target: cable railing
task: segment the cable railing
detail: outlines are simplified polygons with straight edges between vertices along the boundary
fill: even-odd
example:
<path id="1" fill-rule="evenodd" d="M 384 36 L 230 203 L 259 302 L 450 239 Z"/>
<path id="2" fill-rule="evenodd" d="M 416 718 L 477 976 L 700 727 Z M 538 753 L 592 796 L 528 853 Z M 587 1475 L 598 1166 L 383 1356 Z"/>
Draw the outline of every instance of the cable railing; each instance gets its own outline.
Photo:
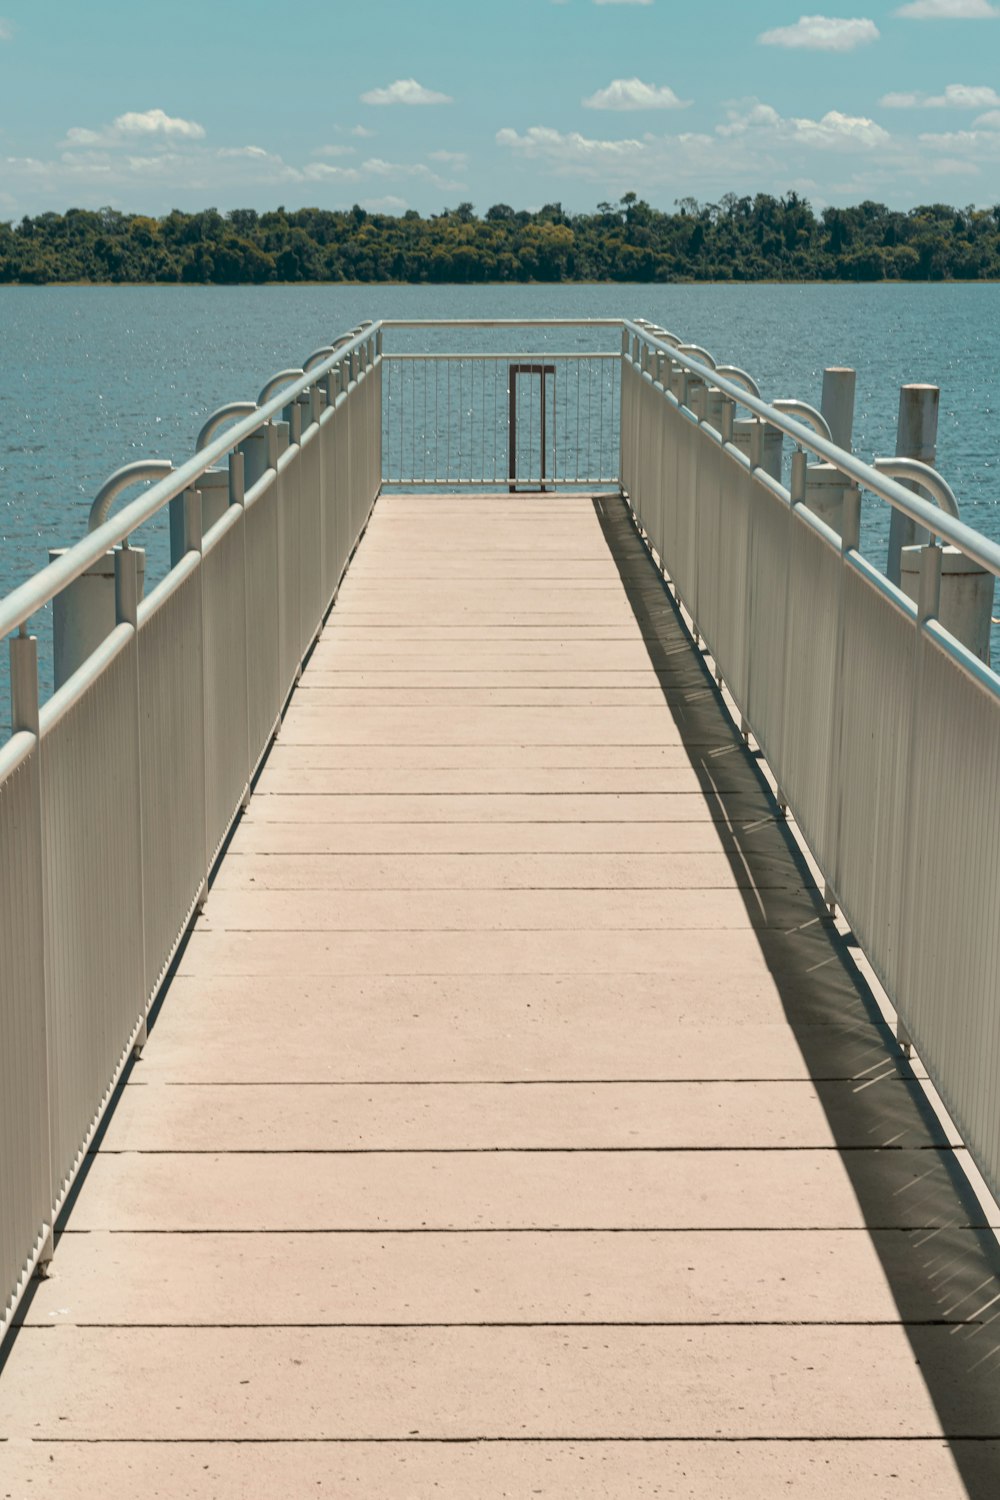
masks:
<path id="1" fill-rule="evenodd" d="M 384 323 L 383 482 L 386 488 L 555 491 L 573 489 L 617 489 L 620 448 L 619 411 L 620 319 L 566 319 L 534 320 L 393 320 Z M 418 333 L 424 345 L 418 351 L 392 347 L 398 336 Z M 526 351 L 514 349 L 519 333 L 536 341 Z M 560 339 L 580 347 L 539 347 L 543 343 Z M 463 351 L 452 346 L 457 340 L 473 346 Z"/>
<path id="2" fill-rule="evenodd" d="M 509 352 L 442 354 L 386 353 L 384 357 L 383 482 L 386 487 L 415 488 L 449 487 L 521 490 L 617 488 L 620 444 L 618 401 L 620 357 L 610 352 L 547 352 L 531 359 Z"/>
<path id="3" fill-rule="evenodd" d="M 12 735 L 0 748 L 0 1327 L 2 1334 L 34 1268 L 50 1256 L 55 1221 L 191 920 L 382 487 L 538 493 L 607 488 L 625 495 L 649 548 L 772 770 L 779 793 L 871 961 L 994 1192 L 1000 1183 L 997 891 L 1000 886 L 1000 683 L 956 598 L 977 569 L 989 613 L 1000 548 L 961 521 L 950 488 L 929 466 L 909 457 L 866 464 L 836 440 L 840 419 L 792 399 L 767 404 L 749 374 L 648 323 L 559 320 L 370 323 L 268 380 L 256 402 L 231 402 L 204 422 L 195 455 L 176 468 L 153 460 L 117 472 L 95 499 L 88 536 L 0 602 L 0 632 L 10 639 Z M 893 508 L 892 549 L 883 573 L 859 548 L 862 490 Z M 162 512 L 170 513 L 171 566 L 144 598 L 137 535 Z M 53 600 L 58 664 L 54 696 L 41 703 L 31 619 Z M 140 481 L 152 487 L 115 510 L 126 489 Z M 427 348 L 388 347 L 406 332 Z"/>

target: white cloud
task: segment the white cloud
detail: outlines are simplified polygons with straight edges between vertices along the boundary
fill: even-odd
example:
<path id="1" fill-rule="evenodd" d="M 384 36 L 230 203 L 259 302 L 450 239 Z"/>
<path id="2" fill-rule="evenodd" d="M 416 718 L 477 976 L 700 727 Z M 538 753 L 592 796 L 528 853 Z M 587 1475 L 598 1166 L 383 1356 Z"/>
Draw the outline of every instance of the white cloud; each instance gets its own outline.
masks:
<path id="1" fill-rule="evenodd" d="M 217 149 L 215 154 L 221 159 L 234 158 L 246 158 L 256 160 L 280 160 L 263 148 L 253 145 L 247 145 L 240 147 L 221 147 Z"/>
<path id="2" fill-rule="evenodd" d="M 468 153 L 444 150 L 436 150 L 428 154 L 430 160 L 454 166 L 463 169 L 468 163 Z"/>
<path id="3" fill-rule="evenodd" d="M 0 42 L 9 41 L 13 39 L 14 31 L 13 23 L 4 18 L 0 17 Z"/>
<path id="4" fill-rule="evenodd" d="M 161 134 L 165 136 L 184 139 L 202 139 L 206 132 L 200 124 L 177 117 L 170 117 L 162 109 L 151 109 L 141 113 L 129 112 L 117 117 L 113 126 L 120 134 L 128 136 L 144 136 Z"/>
<path id="5" fill-rule="evenodd" d="M 909 19 L 986 19 L 1000 17 L 1000 9 L 989 0 L 911 0 L 893 12 L 894 16 Z"/>
<path id="6" fill-rule="evenodd" d="M 975 128 L 979 129 L 996 130 L 1000 130 L 1000 109 L 989 111 L 977 118 L 973 123 Z"/>
<path id="7" fill-rule="evenodd" d="M 361 179 L 361 173 L 353 167 L 339 167 L 323 161 L 315 161 L 305 165 L 296 175 L 307 181 L 346 182 L 355 182 Z"/>
<path id="8" fill-rule="evenodd" d="M 653 3 L 653 0 L 593 0 L 596 5 L 615 4 L 628 4 L 649 5 Z"/>
<path id="9" fill-rule="evenodd" d="M 783 117 L 771 106 L 750 99 L 744 105 L 730 108 L 728 122 L 717 126 L 717 134 L 723 138 L 756 137 L 759 143 L 767 142 L 776 146 L 789 144 L 821 149 L 870 149 L 887 146 L 891 140 L 889 133 L 870 118 L 850 116 L 835 110 L 827 112 L 819 121 L 804 117 Z"/>
<path id="10" fill-rule="evenodd" d="M 580 101 L 585 108 L 621 111 L 686 108 L 691 101 L 682 100 L 666 85 L 657 86 L 645 83 L 638 78 L 613 80 L 607 87 Z"/>
<path id="11" fill-rule="evenodd" d="M 205 135 L 204 127 L 196 122 L 170 116 L 160 109 L 151 109 L 144 112 L 128 112 L 117 117 L 112 124 L 96 130 L 84 127 L 72 127 L 67 131 L 66 144 L 71 147 L 127 145 L 137 139 L 153 140 L 159 138 L 175 142 L 201 140 Z"/>
<path id="12" fill-rule="evenodd" d="M 361 124 L 357 124 L 349 130 L 349 134 L 353 137 L 361 139 L 375 138 L 376 132 Z"/>
<path id="13" fill-rule="evenodd" d="M 445 104 L 453 102 L 450 96 L 426 88 L 413 79 L 398 79 L 387 87 L 369 90 L 360 96 L 362 103 L 377 106 L 399 105 L 420 106 Z"/>
<path id="14" fill-rule="evenodd" d="M 845 19 L 812 15 L 801 17 L 795 24 L 766 31 L 757 36 L 757 43 L 785 48 L 845 52 L 878 40 L 880 33 L 874 21 L 864 18 Z"/>
<path id="15" fill-rule="evenodd" d="M 611 160 L 636 159 L 647 149 L 642 142 L 634 139 L 614 140 L 600 140 L 587 138 L 578 132 L 564 133 L 545 127 L 533 126 L 520 135 L 512 128 L 504 128 L 496 133 L 497 144 L 515 151 L 525 158 L 555 160 L 570 164 L 605 162 Z"/>
<path id="16" fill-rule="evenodd" d="M 386 195 L 379 198 L 366 198 L 362 200 L 361 205 L 368 212 L 378 214 L 399 215 L 407 210 L 409 205 L 405 199 L 394 195 Z"/>
<path id="17" fill-rule="evenodd" d="M 940 95 L 927 95 L 916 93 L 891 93 L 882 97 L 879 102 L 884 108 L 946 108 L 982 110 L 1000 107 L 1000 96 L 991 86 L 977 86 L 958 84 L 948 84 Z"/>
<path id="18" fill-rule="evenodd" d="M 440 191 L 450 191 L 465 186 L 462 182 L 445 179 L 425 163 L 403 163 L 390 161 L 380 158 L 369 158 L 362 163 L 362 172 L 367 175 L 385 178 L 398 178 L 421 179 Z"/>
<path id="19" fill-rule="evenodd" d="M 936 150 L 944 150 L 962 153 L 967 156 L 994 155 L 1000 150 L 1000 134 L 991 130 L 981 131 L 970 130 L 962 131 L 935 133 L 922 133 L 918 138 L 921 145 Z"/>
<path id="20" fill-rule="evenodd" d="M 334 157 L 340 157 L 354 154 L 356 148 L 349 146 L 338 144 L 327 144 L 314 149 L 313 155 L 317 156 Z"/>

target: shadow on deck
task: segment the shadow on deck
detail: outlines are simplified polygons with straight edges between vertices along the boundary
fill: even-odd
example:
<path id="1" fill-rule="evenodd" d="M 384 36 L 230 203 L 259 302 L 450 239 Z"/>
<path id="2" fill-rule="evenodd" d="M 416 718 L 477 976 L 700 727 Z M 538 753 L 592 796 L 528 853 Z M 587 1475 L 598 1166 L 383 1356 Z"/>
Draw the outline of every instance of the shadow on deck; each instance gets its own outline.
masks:
<path id="1" fill-rule="evenodd" d="M 1000 1252 L 993 1232 L 956 1152 L 900 1049 L 845 941 L 830 918 L 798 846 L 778 812 L 770 787 L 727 713 L 714 679 L 624 506 L 599 497 L 594 507 L 670 711 L 706 796 L 729 831 L 722 839 L 750 921 L 780 995 L 786 1019 L 806 1062 L 913 1352 L 970 1497 L 995 1500 L 998 1490 L 996 1434 L 1000 1425 Z M 799 888 L 779 880 L 791 863 L 802 880 Z M 898 1138 L 926 1137 L 920 1149 L 897 1147 Z M 854 1080 L 849 1098 L 831 1083 Z"/>

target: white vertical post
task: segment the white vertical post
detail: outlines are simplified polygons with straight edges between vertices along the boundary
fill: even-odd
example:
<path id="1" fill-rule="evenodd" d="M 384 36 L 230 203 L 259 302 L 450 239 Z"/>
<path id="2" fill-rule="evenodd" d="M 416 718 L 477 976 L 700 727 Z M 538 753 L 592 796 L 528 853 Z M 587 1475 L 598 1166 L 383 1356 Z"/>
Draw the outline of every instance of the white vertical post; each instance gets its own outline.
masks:
<path id="1" fill-rule="evenodd" d="M 130 547 L 126 538 L 114 556 L 115 621 L 117 625 L 127 624 L 132 632 L 132 640 L 128 649 L 133 663 L 134 709 L 136 719 L 137 775 L 138 794 L 135 836 L 137 844 L 136 865 L 139 873 L 138 886 L 139 916 L 139 945 L 138 966 L 143 992 L 146 984 L 146 920 L 144 878 L 145 873 L 143 820 L 142 747 L 143 736 L 138 631 L 139 578 L 137 552 Z M 140 1056 L 147 1039 L 148 995 L 143 995 L 143 1015 L 133 1043 L 133 1056 Z M 125 943 L 134 941 L 132 933 L 125 933 Z"/>
<path id="2" fill-rule="evenodd" d="M 207 900 L 210 851 L 208 828 L 207 748 L 206 737 L 205 680 L 206 676 L 204 663 L 205 643 L 203 591 L 204 587 L 204 574 L 201 555 L 203 550 L 202 499 L 199 489 L 190 489 L 183 493 L 183 537 L 185 554 L 193 552 L 199 554 L 197 595 L 198 625 L 198 647 L 196 669 L 200 677 L 201 723 L 202 837 L 204 878 L 196 902 L 196 909 L 202 912 Z"/>
<path id="3" fill-rule="evenodd" d="M 836 894 L 830 879 L 831 872 L 836 870 L 839 854 L 839 833 L 841 802 L 845 794 L 841 769 L 841 749 L 844 687 L 844 647 L 846 612 L 846 581 L 848 562 L 847 553 L 858 550 L 860 543 L 860 491 L 851 485 L 845 488 L 842 518 L 840 590 L 833 692 L 832 739 L 830 762 L 831 769 L 827 824 L 829 832 L 827 842 L 831 850 L 825 875 L 824 899 L 832 916 L 836 915 Z"/>
<path id="4" fill-rule="evenodd" d="M 940 392 L 938 387 L 925 384 L 910 384 L 901 387 L 897 430 L 896 455 L 916 459 L 933 467 L 935 461 Z M 928 533 L 894 508 L 891 517 L 886 575 L 894 584 L 899 585 L 901 573 L 901 551 L 904 546 L 929 541 Z"/>
<path id="5" fill-rule="evenodd" d="M 829 367 L 824 369 L 820 411 L 830 427 L 832 441 L 847 452 L 851 452 L 855 399 L 856 371 L 849 367 Z"/>
<path id="6" fill-rule="evenodd" d="M 40 977 L 43 1012 L 41 1029 L 44 1052 L 45 1096 L 40 1113 L 44 1138 L 41 1153 L 43 1180 L 37 1184 L 39 1195 L 45 1205 L 44 1240 L 36 1261 L 36 1274 L 44 1280 L 54 1253 L 54 1199 L 51 1152 L 51 1100 L 47 978 L 45 954 L 46 923 L 44 869 L 45 849 L 42 820 L 42 780 L 39 768 L 35 781 L 37 793 L 32 810 L 31 837 L 37 848 L 39 878 L 36 889 L 29 894 L 38 909 L 36 965 Z M 28 733 L 36 738 L 35 756 L 41 756 L 39 705 L 37 637 L 28 634 L 23 624 L 18 635 L 11 639 L 9 646 L 9 666 L 12 733 Z"/>
<path id="7" fill-rule="evenodd" d="M 37 637 L 28 635 L 23 625 L 19 635 L 9 641 L 9 655 L 11 706 L 11 725 L 13 733 L 25 732 L 39 737 L 39 709 Z"/>
<path id="8" fill-rule="evenodd" d="M 911 785 L 917 754 L 918 737 L 921 731 L 924 662 L 928 647 L 924 628 L 928 621 L 938 617 L 941 603 L 942 548 L 935 543 L 921 548 L 916 597 L 916 616 L 914 636 L 914 663 L 907 758 L 903 770 L 907 791 Z M 900 892 L 897 930 L 901 949 L 899 967 L 900 977 L 896 996 L 897 1008 L 905 1004 L 909 989 L 914 945 L 908 941 L 915 875 L 912 865 L 912 841 L 914 824 L 921 814 L 920 809 L 912 805 L 912 799 L 907 796 L 907 812 L 904 818 L 902 860 L 903 876 Z M 897 1018 L 897 1041 L 905 1056 L 912 1055 L 913 1041 L 905 1021 Z"/>
<path id="9" fill-rule="evenodd" d="M 237 506 L 241 509 L 240 528 L 243 580 L 244 616 L 245 734 L 245 745 L 246 787 L 241 803 L 241 810 L 245 811 L 250 801 L 253 758 L 250 723 L 251 706 L 250 651 L 250 615 L 251 609 L 249 572 L 247 550 L 245 502 L 245 454 L 239 449 L 231 452 L 228 459 L 229 502 L 231 506 Z"/>
<path id="10" fill-rule="evenodd" d="M 821 411 L 830 428 L 832 441 L 847 452 L 851 452 L 856 376 L 855 370 L 847 367 L 830 367 L 824 370 L 821 404 Z M 811 511 L 837 532 L 841 530 L 844 492 L 848 482 L 834 464 L 813 462 L 809 467 L 807 484 L 802 500 Z"/>

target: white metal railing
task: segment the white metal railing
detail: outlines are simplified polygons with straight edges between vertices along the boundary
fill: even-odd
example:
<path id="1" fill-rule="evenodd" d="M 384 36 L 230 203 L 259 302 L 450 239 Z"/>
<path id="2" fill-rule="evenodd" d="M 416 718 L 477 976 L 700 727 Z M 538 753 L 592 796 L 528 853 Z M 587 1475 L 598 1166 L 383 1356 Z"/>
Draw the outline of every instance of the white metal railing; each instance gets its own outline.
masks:
<path id="1" fill-rule="evenodd" d="M 1000 548 L 963 524 L 941 477 L 911 461 L 868 466 L 832 441 L 827 421 L 801 402 L 764 403 L 751 376 L 651 325 L 613 320 L 516 324 L 469 320 L 456 324 L 368 324 L 271 379 L 255 402 L 232 403 L 205 422 L 194 458 L 175 470 L 149 463 L 118 472 L 95 500 L 88 537 L 0 602 L 0 635 L 11 635 L 12 734 L 0 752 L 0 1333 L 36 1264 L 50 1254 L 52 1226 L 170 965 L 382 485 L 611 486 L 623 488 L 653 554 L 695 623 L 798 824 L 994 1191 L 1000 1186 L 997 891 L 1000 887 L 1000 679 L 937 620 L 943 540 L 1000 577 Z M 31 618 L 115 548 L 116 605 L 101 642 L 41 706 Z M 860 489 L 879 495 L 924 544 L 916 602 L 859 552 Z M 133 534 L 169 504 L 173 566 L 148 597 L 140 600 Z M 424 330 L 430 345 L 456 327 L 488 330 L 498 349 L 382 352 L 384 330 Z M 820 459 L 841 507 L 836 529 L 808 508 L 809 452 Z M 560 351 L 512 351 L 511 328 L 544 329 Z M 145 494 L 108 516 L 119 491 L 139 477 L 156 480 Z M 595 326 L 623 337 L 621 353 L 584 347 Z M 794 444 L 789 487 L 782 483 L 781 443 Z"/>
<path id="2" fill-rule="evenodd" d="M 779 411 L 647 326 L 627 322 L 623 353 L 622 482 L 639 525 L 757 742 L 808 845 L 900 1017 L 900 1035 L 913 1042 L 994 1194 L 1000 1190 L 1000 677 L 938 621 L 943 540 L 995 577 L 1000 576 L 1000 547 L 956 519 L 948 486 L 918 464 L 867 465 L 788 412 Z M 860 490 L 881 496 L 924 537 L 916 602 L 873 566 L 859 551 Z M 844 481 L 841 535 L 806 507 L 808 452 L 836 468 Z M 795 443 L 789 489 L 764 467 L 767 431 L 780 431 Z M 733 442 L 736 407 L 751 414 L 749 453 Z M 921 482 L 943 509 L 902 486 L 887 470 Z"/>
<path id="3" fill-rule="evenodd" d="M 411 489 L 442 487 L 502 489 L 619 488 L 619 349 L 594 347 L 596 336 L 622 330 L 620 320 L 553 319 L 523 324 L 513 320 L 395 321 L 382 324 L 384 331 L 417 330 L 425 341 L 466 330 L 477 334 L 477 347 L 468 351 L 384 349 L 383 432 L 383 485 Z M 541 329 L 553 337 L 573 335 L 584 348 L 515 351 L 507 347 L 513 333 L 529 327 L 536 340 Z M 486 348 L 486 342 L 499 338 L 502 347 Z"/>
<path id="4" fill-rule="evenodd" d="M 308 372 L 287 371 L 255 402 L 224 409 L 205 424 L 196 455 L 175 471 L 167 465 L 130 466 L 108 482 L 95 504 L 88 537 L 0 602 L 0 635 L 11 634 L 12 736 L 0 748 L 0 1337 L 36 1264 L 50 1257 L 53 1225 L 129 1056 L 145 1039 L 146 1018 L 281 716 L 304 659 L 334 598 L 380 488 L 381 355 L 379 330 L 371 324 L 307 361 Z M 40 707 L 36 645 L 27 624 L 115 546 L 115 609 L 106 638 Z M 132 534 L 170 504 L 174 563 L 162 582 L 140 602 Z M 108 509 L 122 486 L 165 470 L 165 476 L 109 520 Z"/>

